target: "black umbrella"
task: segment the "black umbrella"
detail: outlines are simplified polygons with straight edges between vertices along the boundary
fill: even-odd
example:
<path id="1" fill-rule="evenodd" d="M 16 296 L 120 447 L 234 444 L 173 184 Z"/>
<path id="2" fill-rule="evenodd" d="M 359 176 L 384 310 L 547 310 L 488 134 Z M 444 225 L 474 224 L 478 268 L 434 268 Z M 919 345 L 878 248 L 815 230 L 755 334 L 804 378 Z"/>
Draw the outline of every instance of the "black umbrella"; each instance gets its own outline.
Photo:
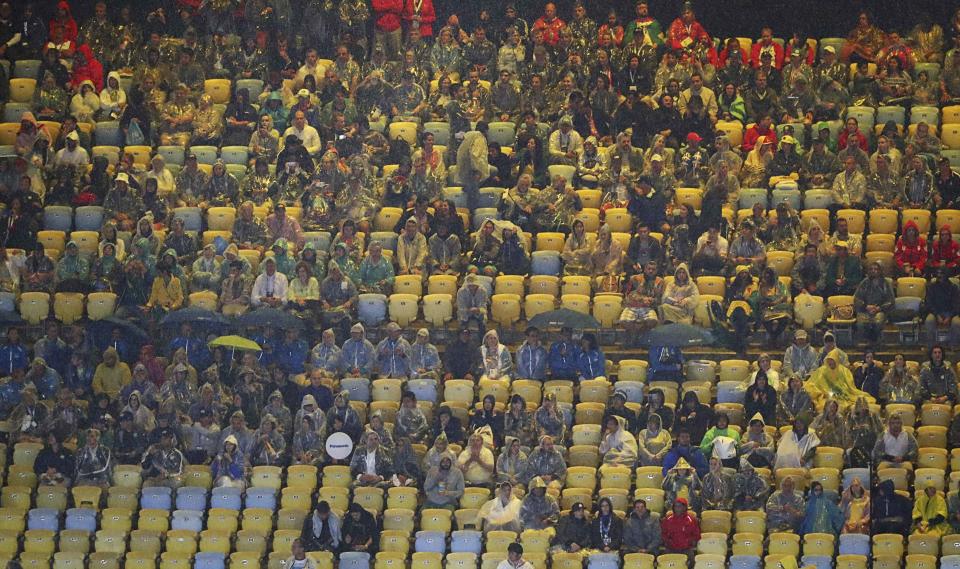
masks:
<path id="1" fill-rule="evenodd" d="M 595 329 L 600 328 L 600 323 L 590 315 L 565 308 L 561 308 L 539 314 L 530 319 L 528 325 L 540 328 L 550 328 L 567 327 L 575 329 Z"/>
<path id="2" fill-rule="evenodd" d="M 304 323 L 302 319 L 287 312 L 274 308 L 264 307 L 242 315 L 237 320 L 237 324 L 244 327 L 265 327 L 302 329 Z"/>
<path id="3" fill-rule="evenodd" d="M 167 314 L 161 321 L 161 325 L 168 326 L 179 325 L 183 323 L 210 325 L 226 325 L 227 321 L 221 314 L 198 307 L 188 307 Z"/>
<path id="4" fill-rule="evenodd" d="M 109 340 L 111 333 L 114 328 L 119 328 L 126 339 L 135 343 L 142 343 L 147 341 L 150 337 L 148 331 L 136 323 L 125 319 L 114 317 L 110 317 L 94 321 L 89 324 L 89 330 L 94 338 Z"/>
<path id="5" fill-rule="evenodd" d="M 712 334 L 702 328 L 685 324 L 671 323 L 654 328 L 641 336 L 639 340 L 639 345 L 650 347 L 654 346 L 673 347 L 678 347 L 710 344 L 714 341 Z"/>

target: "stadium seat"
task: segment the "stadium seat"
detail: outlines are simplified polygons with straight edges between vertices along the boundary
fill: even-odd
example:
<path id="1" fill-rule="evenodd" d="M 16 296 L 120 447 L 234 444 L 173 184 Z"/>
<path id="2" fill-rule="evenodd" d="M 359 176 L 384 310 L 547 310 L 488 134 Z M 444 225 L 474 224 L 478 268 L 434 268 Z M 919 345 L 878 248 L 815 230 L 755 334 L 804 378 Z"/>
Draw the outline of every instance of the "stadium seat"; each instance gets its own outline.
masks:
<path id="1" fill-rule="evenodd" d="M 208 79 L 204 81 L 204 93 L 209 96 L 214 104 L 226 104 L 230 102 L 231 94 L 231 88 L 232 84 L 229 79 Z"/>

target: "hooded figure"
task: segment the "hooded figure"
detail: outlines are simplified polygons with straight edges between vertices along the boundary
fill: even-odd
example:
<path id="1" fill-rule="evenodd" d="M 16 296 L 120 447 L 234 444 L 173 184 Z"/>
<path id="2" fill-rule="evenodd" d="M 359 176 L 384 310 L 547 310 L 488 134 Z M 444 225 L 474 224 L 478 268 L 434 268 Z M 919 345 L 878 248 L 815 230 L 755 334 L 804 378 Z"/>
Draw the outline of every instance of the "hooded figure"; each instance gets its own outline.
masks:
<path id="1" fill-rule="evenodd" d="M 677 462 L 668 472 L 662 483 L 662 487 L 665 493 L 665 509 L 673 509 L 674 502 L 682 500 L 696 511 L 699 510 L 700 496 L 702 489 L 701 481 L 695 469 L 684 459 L 680 458 Z"/>
<path id="2" fill-rule="evenodd" d="M 520 442 L 520 446 L 528 450 L 533 448 L 536 440 L 535 429 L 532 414 L 527 410 L 525 398 L 518 394 L 512 394 L 509 405 L 504 414 L 504 437 L 514 437 Z"/>
<path id="3" fill-rule="evenodd" d="M 827 533 L 837 536 L 843 526 L 843 516 L 836 503 L 834 495 L 825 494 L 823 486 L 819 481 L 813 481 L 809 490 L 807 505 L 800 531 L 801 535 L 809 533 Z"/>
<path id="4" fill-rule="evenodd" d="M 103 362 L 97 366 L 93 380 L 93 390 L 95 394 L 104 394 L 108 396 L 112 399 L 117 397 L 123 387 L 131 381 L 131 373 L 129 367 L 126 363 L 119 361 L 119 356 L 116 348 L 110 347 L 105 350 L 103 357 Z"/>
<path id="5" fill-rule="evenodd" d="M 327 413 L 326 422 L 328 432 L 332 432 L 334 422 L 337 418 L 343 423 L 342 431 L 348 434 L 355 443 L 359 441 L 362 430 L 362 425 L 358 414 L 350 405 L 350 396 L 349 391 L 343 390 L 334 398 L 334 404 Z"/>
<path id="6" fill-rule="evenodd" d="M 914 530 L 913 535 L 927 535 L 939 537 L 950 533 L 951 527 L 948 521 L 948 508 L 942 492 L 938 491 L 934 483 L 930 481 L 925 486 L 921 492 L 917 492 L 912 513 L 914 524 Z"/>
<path id="7" fill-rule="evenodd" d="M 748 463 L 756 467 L 768 468 L 772 466 L 776 450 L 774 438 L 765 431 L 766 424 L 761 414 L 757 413 L 750 419 L 748 427 L 741 437 L 738 451 L 741 464 Z"/>
<path id="8" fill-rule="evenodd" d="M 699 291 L 696 284 L 690 276 L 689 270 L 686 264 L 680 263 L 674 271 L 674 280 L 666 285 L 661 302 L 662 319 L 666 322 L 670 322 L 688 324 L 692 324 L 694 312 L 698 302 Z"/>
<path id="9" fill-rule="evenodd" d="M 748 461 L 743 463 L 734 478 L 734 509 L 739 510 L 760 510 L 765 506 L 767 497 L 770 487 L 769 483 L 758 474 L 752 464 Z"/>
<path id="10" fill-rule="evenodd" d="M 675 419 L 674 430 L 684 428 L 690 432 L 691 443 L 699 446 L 713 420 L 713 412 L 711 408 L 704 404 L 700 403 L 697 393 L 693 391 L 687 391 L 684 395 L 681 407 L 677 410 Z"/>
<path id="11" fill-rule="evenodd" d="M 840 506 L 844 522 L 843 533 L 857 533 L 866 535 L 870 533 L 870 495 L 863 486 L 859 478 L 854 478 L 848 487 L 843 491 Z"/>
<path id="12" fill-rule="evenodd" d="M 735 480 L 729 471 L 723 467 L 722 460 L 713 456 L 710 460 L 710 471 L 703 479 L 701 497 L 703 510 L 732 510 L 735 492 Z"/>
<path id="13" fill-rule="evenodd" d="M 316 464 L 323 453 L 323 443 L 318 433 L 317 422 L 312 414 L 303 414 L 300 419 L 296 433 L 293 437 L 291 447 L 291 458 L 295 464 Z"/>
<path id="14" fill-rule="evenodd" d="M 312 348 L 310 355 L 310 360 L 311 364 L 314 369 L 320 369 L 329 372 L 336 372 L 340 364 L 341 354 L 341 349 L 336 344 L 336 338 L 334 330 L 332 328 L 322 331 L 321 341 Z"/>
<path id="15" fill-rule="evenodd" d="M 496 531 L 513 531 L 519 533 L 521 529 L 520 513 L 523 503 L 514 495 L 512 484 L 503 481 L 498 487 L 496 494 L 493 498 L 481 506 L 477 515 L 477 526 L 485 532 Z"/>
<path id="16" fill-rule="evenodd" d="M 509 380 L 513 369 L 513 362 L 508 348 L 499 342 L 499 337 L 496 330 L 490 329 L 484 336 L 480 349 L 482 370 L 480 370 L 481 382 L 484 378 L 496 380 Z"/>
<path id="17" fill-rule="evenodd" d="M 567 427 L 563 414 L 558 405 L 555 393 L 547 393 L 544 398 L 542 404 L 534 414 L 534 420 L 537 430 L 539 436 L 549 435 L 555 441 L 562 442 L 566 433 Z"/>
<path id="18" fill-rule="evenodd" d="M 551 541 L 552 545 L 551 553 L 574 553 L 583 555 L 592 543 L 591 532 L 591 521 L 585 510 L 584 503 L 578 502 L 570 507 L 570 512 L 560 518 L 556 534 Z"/>
<path id="19" fill-rule="evenodd" d="M 559 507 L 555 498 L 547 493 L 547 484 L 540 476 L 531 479 L 528 485 L 528 493 L 524 498 L 519 513 L 520 520 L 524 530 L 540 530 L 552 528 L 559 518 Z"/>
<path id="20" fill-rule="evenodd" d="M 496 462 L 497 482 L 508 482 L 514 485 L 518 484 L 520 479 L 520 475 L 525 467 L 527 460 L 527 455 L 522 451 L 519 439 L 508 435 L 504 440 L 504 444 Z"/>
<path id="21" fill-rule="evenodd" d="M 439 466 L 441 458 L 449 457 L 456 461 L 456 456 L 449 446 L 449 442 L 445 433 L 442 433 L 435 438 L 433 444 L 427 452 L 422 461 L 422 470 L 428 472 L 433 468 Z"/>
<path id="22" fill-rule="evenodd" d="M 908 499 L 896 493 L 894 482 L 890 480 L 884 480 L 879 483 L 872 492 L 870 503 L 870 532 L 875 534 L 884 533 L 892 533 L 904 535 L 908 533 L 911 522 L 911 507 Z"/>
<path id="23" fill-rule="evenodd" d="M 455 467 L 456 461 L 448 456 L 442 456 L 438 466 L 433 468 L 427 473 L 423 488 L 426 498 L 424 508 L 442 508 L 450 510 L 454 510 L 458 508 L 459 501 L 464 492 L 465 483 L 463 474 L 459 468 Z"/>
<path id="24" fill-rule="evenodd" d="M 637 452 L 640 466 L 661 466 L 664 458 L 672 446 L 672 438 L 668 430 L 663 428 L 660 415 L 654 413 L 649 415 L 645 428 L 641 430 L 637 438 Z"/>
<path id="25" fill-rule="evenodd" d="M 223 439 L 221 446 L 221 451 L 216 457 L 211 464 L 213 479 L 216 487 L 233 487 L 243 489 L 245 485 L 245 457 L 239 447 L 237 438 L 232 434 Z"/>
<path id="26" fill-rule="evenodd" d="M 520 478 L 521 482 L 527 484 L 535 478 L 539 478 L 543 481 L 547 481 L 558 489 L 562 487 L 566 477 L 567 471 L 566 463 L 562 454 L 556 447 L 552 438 L 548 435 L 543 435 L 540 439 L 540 444 L 529 453 L 523 473 Z"/>
<path id="27" fill-rule="evenodd" d="M 431 427 L 426 417 L 421 409 L 417 406 L 415 396 L 411 393 L 406 393 L 402 399 L 401 406 L 396 414 L 395 427 L 395 434 L 397 438 L 406 437 L 419 444 L 427 441 L 431 433 Z"/>
<path id="28" fill-rule="evenodd" d="M 827 400 L 834 400 L 838 402 L 841 410 L 845 410 L 855 402 L 858 397 L 864 397 L 868 403 L 875 403 L 874 397 L 856 388 L 852 374 L 849 369 L 841 364 L 841 355 L 839 349 L 835 349 L 826 356 L 823 365 L 814 372 L 804 386 L 818 410 L 821 412 Z"/>
<path id="29" fill-rule="evenodd" d="M 626 419 L 618 416 L 612 416 L 607 419 L 606 427 L 607 431 L 599 447 L 603 460 L 604 465 L 617 466 L 625 466 L 633 469 L 637 462 L 639 450 L 637 441 L 633 434 L 629 432 Z"/>
<path id="30" fill-rule="evenodd" d="M 318 551 L 337 551 L 343 542 L 342 531 L 342 522 L 339 516 L 333 511 L 325 500 L 320 500 L 314 509 L 311 516 L 306 518 L 300 534 L 300 541 L 305 551 L 311 552 Z"/>
<path id="31" fill-rule="evenodd" d="M 803 495 L 795 490 L 795 481 L 791 476 L 787 476 L 781 483 L 780 489 L 772 494 L 766 503 L 767 525 L 770 531 L 797 531 L 802 523 L 805 511 Z"/>
<path id="32" fill-rule="evenodd" d="M 145 432 L 151 432 L 157 426 L 153 412 L 141 402 L 141 394 L 139 390 L 134 390 L 127 399 L 127 404 L 120 413 L 122 414 L 128 412 L 133 416 L 134 424 L 140 429 Z"/>
<path id="33" fill-rule="evenodd" d="M 351 327 L 351 338 L 347 339 L 342 346 L 340 358 L 340 366 L 341 372 L 348 376 L 357 377 L 370 377 L 375 360 L 375 349 L 373 345 L 365 336 L 365 330 L 362 324 L 358 322 Z"/>

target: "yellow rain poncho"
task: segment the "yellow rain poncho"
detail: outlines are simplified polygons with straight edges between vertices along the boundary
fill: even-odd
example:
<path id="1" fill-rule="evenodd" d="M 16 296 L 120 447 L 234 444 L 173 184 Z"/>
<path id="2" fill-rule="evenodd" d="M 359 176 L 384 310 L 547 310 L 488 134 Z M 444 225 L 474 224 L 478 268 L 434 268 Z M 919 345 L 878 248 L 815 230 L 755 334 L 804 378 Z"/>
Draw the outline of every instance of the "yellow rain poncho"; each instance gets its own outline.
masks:
<path id="1" fill-rule="evenodd" d="M 837 349 L 833 349 L 826 357 L 823 364 L 814 372 L 804 386 L 819 412 L 822 412 L 825 402 L 830 399 L 834 399 L 839 403 L 841 412 L 852 406 L 859 397 L 863 397 L 868 403 L 875 403 L 875 399 L 871 395 L 856 388 L 851 371 L 841 364 L 841 352 Z"/>
<path id="2" fill-rule="evenodd" d="M 951 527 L 947 520 L 948 516 L 947 504 L 943 496 L 939 491 L 935 491 L 931 497 L 925 489 L 918 496 L 915 501 L 912 516 L 914 523 L 914 534 L 941 536 L 951 532 Z"/>

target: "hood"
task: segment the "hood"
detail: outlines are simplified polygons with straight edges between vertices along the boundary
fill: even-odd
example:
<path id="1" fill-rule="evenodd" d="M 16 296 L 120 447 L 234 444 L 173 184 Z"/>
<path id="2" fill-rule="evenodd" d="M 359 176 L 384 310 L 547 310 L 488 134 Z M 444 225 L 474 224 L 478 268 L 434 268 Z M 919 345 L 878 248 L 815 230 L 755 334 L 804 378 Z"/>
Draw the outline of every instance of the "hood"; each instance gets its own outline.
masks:
<path id="1" fill-rule="evenodd" d="M 903 235 L 906 236 L 907 230 L 912 229 L 917 230 L 917 235 L 918 241 L 921 236 L 920 232 L 919 227 L 915 221 L 911 219 L 904 224 L 903 231 Z"/>
<path id="2" fill-rule="evenodd" d="M 336 395 L 335 400 L 335 404 L 340 403 L 345 405 L 349 405 L 350 399 L 350 393 L 346 390 L 342 390 Z"/>
<path id="3" fill-rule="evenodd" d="M 531 491 L 538 488 L 547 488 L 547 484 L 544 481 L 539 475 L 531 479 L 528 485 L 528 490 Z"/>
<path id="4" fill-rule="evenodd" d="M 279 238 L 273 243 L 272 248 L 280 248 L 283 255 L 287 255 L 289 248 L 287 240 L 283 238 Z"/>
<path id="5" fill-rule="evenodd" d="M 115 71 L 111 71 L 107 76 L 107 81 L 105 85 L 106 88 L 109 88 L 109 79 L 114 79 L 117 81 L 118 89 L 122 89 L 120 82 L 121 78 L 119 73 Z"/>
<path id="6" fill-rule="evenodd" d="M 841 351 L 837 348 L 832 349 L 825 357 L 824 362 L 826 362 L 826 359 L 832 359 L 838 363 L 838 367 L 842 367 L 842 362 L 843 360 Z"/>
<path id="7" fill-rule="evenodd" d="M 144 237 L 148 237 L 153 235 L 153 220 L 152 216 L 144 216 L 139 219 L 137 225 L 137 234 Z M 140 228 L 143 221 L 147 221 L 148 227 L 148 232 L 144 234 L 140 232 Z"/>
<path id="8" fill-rule="evenodd" d="M 682 406 L 691 401 L 695 403 L 699 406 L 700 404 L 699 397 L 695 391 L 687 391 L 684 395 L 682 402 Z"/>
<path id="9" fill-rule="evenodd" d="M 92 50 L 88 44 L 81 44 L 77 49 L 84 57 L 88 65 L 96 59 Z"/>
<path id="10" fill-rule="evenodd" d="M 688 281 L 693 281 L 688 267 L 685 263 L 680 263 L 674 271 L 674 276 L 676 280 L 678 274 L 681 270 L 687 273 Z"/>
<path id="11" fill-rule="evenodd" d="M 301 409 L 305 409 L 306 406 L 311 405 L 316 406 L 316 401 L 313 395 L 307 394 L 303 397 L 301 405 Z"/>
<path id="12" fill-rule="evenodd" d="M 894 482 L 891 480 L 884 480 L 878 485 L 878 489 L 882 490 L 886 496 L 891 497 L 891 498 L 896 495 L 895 486 Z"/>
<path id="13" fill-rule="evenodd" d="M 618 426 L 618 432 L 624 432 L 628 431 L 628 427 L 626 419 L 624 417 L 617 415 L 612 416 L 617 420 Z"/>
<path id="14" fill-rule="evenodd" d="M 853 408 L 854 411 L 864 411 L 869 414 L 869 405 L 864 397 L 861 396 L 856 399 Z"/>
<path id="15" fill-rule="evenodd" d="M 269 396 L 268 398 L 268 402 L 272 402 L 272 400 L 276 398 L 281 400 L 281 402 L 283 401 L 283 397 L 281 392 L 279 390 L 274 390 Z"/>
<path id="16" fill-rule="evenodd" d="M 504 442 L 503 451 L 508 453 L 511 448 L 513 443 L 519 440 L 518 438 L 510 436 L 504 436 Z"/>
<path id="17" fill-rule="evenodd" d="M 671 472 L 678 472 L 681 470 L 693 470 L 691 466 L 685 459 L 686 458 L 681 457 L 675 465 L 675 466 L 670 469 Z"/>
<path id="18" fill-rule="evenodd" d="M 497 331 L 493 329 L 491 329 L 484 334 L 483 341 L 483 345 L 486 345 L 486 342 L 489 337 L 492 337 L 497 340 L 498 345 L 499 343 L 499 337 Z"/>
<path id="19" fill-rule="evenodd" d="M 612 237 L 612 230 L 608 224 L 604 224 L 599 228 L 598 233 L 598 238 L 601 239 Z"/>
<path id="20" fill-rule="evenodd" d="M 38 127 L 38 122 L 35 116 L 32 112 L 28 111 L 24 111 L 21 115 L 20 121 L 22 122 L 26 121 L 33 125 L 34 127 Z"/>
<path id="21" fill-rule="evenodd" d="M 365 329 L 363 325 L 359 322 L 356 322 L 351 328 L 351 333 L 354 332 L 359 332 L 362 340 L 365 339 Z"/>
<path id="22" fill-rule="evenodd" d="M 108 347 L 104 352 L 103 359 L 106 363 L 107 360 L 112 359 L 115 364 L 119 359 L 117 350 L 113 347 Z"/>
<path id="23" fill-rule="evenodd" d="M 761 423 L 762 427 L 766 426 L 765 422 L 762 416 L 758 411 L 754 416 L 752 416 L 748 424 L 755 422 L 753 421 L 758 421 Z"/>
<path id="24" fill-rule="evenodd" d="M 659 414 L 655 413 L 651 413 L 648 418 L 648 422 L 653 421 L 657 426 L 658 430 L 662 430 L 663 426 L 662 423 L 662 419 Z"/>
<path id="25" fill-rule="evenodd" d="M 236 446 L 234 447 L 239 447 L 237 438 L 233 435 L 232 434 L 227 436 L 224 440 L 224 445 L 227 443 L 231 443 Z"/>

